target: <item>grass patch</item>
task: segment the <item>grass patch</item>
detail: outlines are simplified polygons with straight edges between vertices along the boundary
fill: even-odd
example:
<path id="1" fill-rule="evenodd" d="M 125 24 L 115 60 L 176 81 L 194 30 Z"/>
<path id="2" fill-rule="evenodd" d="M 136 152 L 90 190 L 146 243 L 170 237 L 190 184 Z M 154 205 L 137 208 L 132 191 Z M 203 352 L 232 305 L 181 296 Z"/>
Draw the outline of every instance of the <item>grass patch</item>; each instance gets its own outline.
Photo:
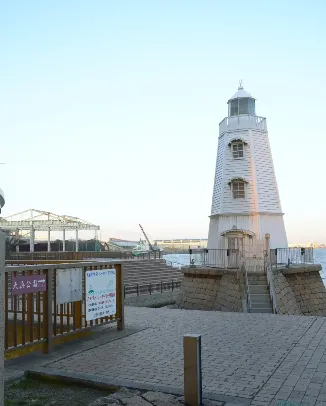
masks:
<path id="1" fill-rule="evenodd" d="M 70 385 L 65 382 L 56 381 L 52 382 L 40 380 L 28 377 L 19 381 L 5 385 L 5 406 L 45 406 L 50 404 L 55 406 L 67 405 L 67 399 L 69 399 L 69 406 L 87 406 L 92 402 L 99 398 L 108 396 L 114 392 L 114 391 L 91 388 L 74 384 Z"/>

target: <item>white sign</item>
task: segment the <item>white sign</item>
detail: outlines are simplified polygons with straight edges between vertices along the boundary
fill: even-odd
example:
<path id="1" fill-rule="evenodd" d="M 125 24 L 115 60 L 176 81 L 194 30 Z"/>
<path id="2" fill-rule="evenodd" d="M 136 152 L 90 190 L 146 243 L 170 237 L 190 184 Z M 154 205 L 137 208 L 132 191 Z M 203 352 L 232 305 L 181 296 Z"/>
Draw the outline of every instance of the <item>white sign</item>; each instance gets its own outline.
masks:
<path id="1" fill-rule="evenodd" d="M 86 319 L 87 321 L 116 314 L 116 270 L 113 268 L 109 269 L 86 271 Z"/>
<path id="2" fill-rule="evenodd" d="M 56 271 L 56 303 L 57 305 L 65 303 L 69 303 L 83 300 L 82 299 L 82 282 L 83 268 L 72 268 L 70 269 L 64 269 Z"/>

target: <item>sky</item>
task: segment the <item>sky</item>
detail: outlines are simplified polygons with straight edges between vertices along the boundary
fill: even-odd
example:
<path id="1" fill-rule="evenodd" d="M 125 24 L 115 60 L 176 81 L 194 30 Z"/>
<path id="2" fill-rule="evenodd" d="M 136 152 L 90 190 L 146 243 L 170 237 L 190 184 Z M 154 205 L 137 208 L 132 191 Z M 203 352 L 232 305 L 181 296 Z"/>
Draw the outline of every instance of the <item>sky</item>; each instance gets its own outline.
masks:
<path id="1" fill-rule="evenodd" d="M 289 242 L 326 241 L 325 189 L 324 184 L 325 164 L 326 24 L 326 1 L 272 1 L 148 0 L 118 1 L 104 0 L 0 1 L 0 44 L 1 50 L 0 79 L 0 131 L 1 147 L 0 186 L 7 196 L 3 216 L 32 208 L 79 217 L 101 226 L 101 237 L 139 238 L 141 223 L 152 238 L 207 238 L 218 138 L 218 124 L 227 114 L 227 100 L 234 94 L 241 78 L 245 89 L 256 98 L 256 113 L 267 118 L 271 146 Z"/>

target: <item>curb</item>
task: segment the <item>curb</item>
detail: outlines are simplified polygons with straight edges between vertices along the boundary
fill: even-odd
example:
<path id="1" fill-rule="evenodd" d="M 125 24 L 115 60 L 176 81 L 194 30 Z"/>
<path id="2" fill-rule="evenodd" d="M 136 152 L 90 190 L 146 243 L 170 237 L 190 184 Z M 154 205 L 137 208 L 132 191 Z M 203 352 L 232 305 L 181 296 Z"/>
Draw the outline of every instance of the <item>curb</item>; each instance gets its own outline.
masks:
<path id="1" fill-rule="evenodd" d="M 25 377 L 37 378 L 38 379 L 49 382 L 59 382 L 72 385 L 79 385 L 86 386 L 97 389 L 105 389 L 111 391 L 117 390 L 121 387 L 125 387 L 131 389 L 135 389 L 151 391 L 156 391 L 179 396 L 184 396 L 183 388 L 177 387 L 148 384 L 141 382 L 117 379 L 112 379 L 108 382 L 106 379 L 93 374 L 89 374 L 65 371 L 49 368 L 39 367 L 25 371 Z M 249 406 L 253 398 L 247 398 L 235 397 L 203 391 L 203 398 L 213 400 L 226 402 L 226 406 Z"/>

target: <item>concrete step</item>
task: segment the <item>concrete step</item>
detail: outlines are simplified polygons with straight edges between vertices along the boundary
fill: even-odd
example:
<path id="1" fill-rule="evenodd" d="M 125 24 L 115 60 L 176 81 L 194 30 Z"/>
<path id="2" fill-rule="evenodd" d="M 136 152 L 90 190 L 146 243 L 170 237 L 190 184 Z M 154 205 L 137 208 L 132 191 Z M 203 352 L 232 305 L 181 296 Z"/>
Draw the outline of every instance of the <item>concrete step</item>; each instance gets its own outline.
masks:
<path id="1" fill-rule="evenodd" d="M 251 302 L 251 309 L 264 308 L 266 308 L 271 309 L 272 307 L 271 303 L 269 302 L 270 303 L 262 302 Z"/>
<path id="2" fill-rule="evenodd" d="M 125 267 L 138 266 L 165 266 L 168 265 L 164 262 L 154 262 L 150 261 L 141 263 L 139 262 L 132 261 L 130 262 L 124 262 Z"/>
<path id="3" fill-rule="evenodd" d="M 248 278 L 249 285 L 267 285 L 267 278 L 263 279 L 252 279 Z"/>
<path id="4" fill-rule="evenodd" d="M 141 271 L 137 272 L 125 272 L 125 278 L 136 276 L 138 277 L 155 276 L 160 276 L 170 278 L 176 276 L 174 277 L 182 278 L 182 273 L 174 272 L 170 271 L 158 272 L 152 272 Z"/>
<path id="5" fill-rule="evenodd" d="M 125 285 L 135 285 L 139 284 L 140 285 L 154 284 L 167 283 L 171 283 L 172 285 L 172 279 L 163 279 L 159 278 L 161 279 L 126 279 L 125 281 Z M 182 280 L 180 279 L 173 279 L 174 284 L 175 283 L 178 282 L 182 282 Z"/>
<path id="6" fill-rule="evenodd" d="M 148 260 L 136 260 L 132 259 L 134 260 L 125 260 L 124 263 L 127 264 L 136 263 L 140 264 L 149 263 L 165 263 L 167 262 L 163 259 L 158 259 L 154 260 L 156 259 Z"/>
<path id="7" fill-rule="evenodd" d="M 250 294 L 269 294 L 269 292 L 268 285 L 249 285 L 249 288 Z"/>
<path id="8" fill-rule="evenodd" d="M 183 275 L 175 272 L 171 272 L 169 271 L 167 272 L 135 272 L 125 273 L 125 278 L 136 276 L 138 277 L 155 276 L 161 276 L 165 278 L 169 278 L 173 277 L 182 278 Z"/>
<path id="9" fill-rule="evenodd" d="M 182 272 L 175 268 L 160 267 L 150 268 L 144 267 L 140 267 L 142 268 L 125 268 L 125 273 L 144 272 L 171 272 L 178 273 L 182 274 Z"/>
<path id="10" fill-rule="evenodd" d="M 144 276 L 136 275 L 135 275 L 127 277 L 125 275 L 125 281 L 137 280 L 152 281 L 162 281 L 183 280 L 183 278 L 179 276 L 175 275 L 142 275 Z"/>
<path id="11" fill-rule="evenodd" d="M 272 308 L 253 308 L 255 309 L 251 309 L 250 313 L 266 313 L 273 314 L 273 312 Z"/>
<path id="12" fill-rule="evenodd" d="M 175 268 L 171 268 L 163 266 L 157 267 L 152 267 L 142 266 L 144 267 L 134 268 L 125 268 L 125 272 L 137 272 L 139 271 L 154 272 L 158 271 L 163 272 L 169 271 L 172 272 L 178 272 L 182 273 L 179 269 Z"/>
<path id="13" fill-rule="evenodd" d="M 170 278 L 175 277 L 182 278 L 183 276 L 182 274 L 169 271 L 167 272 L 145 272 L 141 271 L 139 272 L 135 272 L 125 273 L 125 278 L 132 277 L 159 277 Z"/>
<path id="14" fill-rule="evenodd" d="M 142 266 L 133 266 L 125 267 L 123 268 L 127 271 L 132 270 L 130 271 L 139 270 L 154 270 L 158 269 L 163 270 L 172 270 L 180 272 L 182 271 L 177 268 L 175 268 L 164 265 L 160 265 L 150 266 L 144 265 Z"/>
<path id="15" fill-rule="evenodd" d="M 269 294 L 254 294 L 250 293 L 250 300 L 252 305 L 256 304 L 257 303 L 265 303 L 269 305 L 271 305 L 271 302 Z"/>

